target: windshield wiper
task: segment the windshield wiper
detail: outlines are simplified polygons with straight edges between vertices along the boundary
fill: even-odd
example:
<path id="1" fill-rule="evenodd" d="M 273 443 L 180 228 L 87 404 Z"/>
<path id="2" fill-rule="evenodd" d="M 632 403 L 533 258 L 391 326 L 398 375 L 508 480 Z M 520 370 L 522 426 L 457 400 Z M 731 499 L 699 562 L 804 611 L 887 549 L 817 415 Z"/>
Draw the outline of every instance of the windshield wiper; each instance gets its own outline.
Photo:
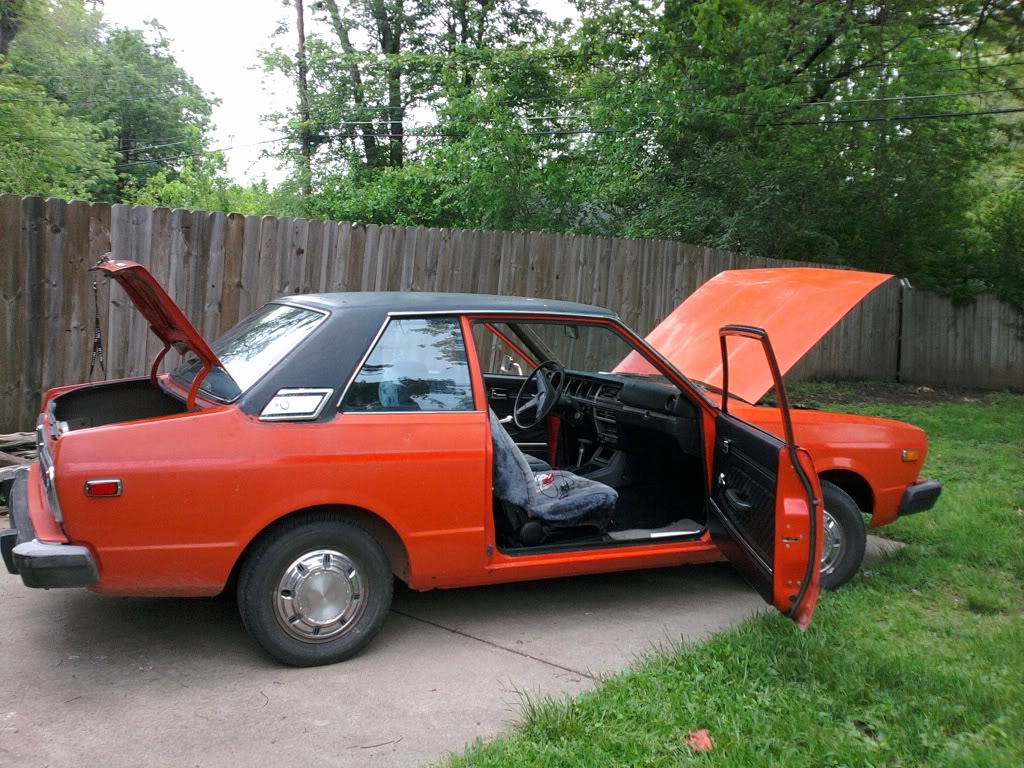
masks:
<path id="1" fill-rule="evenodd" d="M 689 379 L 695 384 L 699 386 L 706 391 L 722 396 L 724 392 L 721 388 L 699 380 L 693 379 Z M 735 399 L 748 405 L 754 406 L 749 401 L 730 392 L 729 396 L 731 399 Z"/>

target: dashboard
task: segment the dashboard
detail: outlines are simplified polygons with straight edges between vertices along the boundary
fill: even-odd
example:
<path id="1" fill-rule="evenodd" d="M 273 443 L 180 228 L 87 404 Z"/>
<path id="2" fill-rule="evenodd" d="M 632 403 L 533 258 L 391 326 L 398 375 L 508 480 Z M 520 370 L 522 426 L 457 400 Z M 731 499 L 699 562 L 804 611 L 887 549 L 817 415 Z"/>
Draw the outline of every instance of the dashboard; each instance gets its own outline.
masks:
<path id="1" fill-rule="evenodd" d="M 567 370 L 563 394 L 564 414 L 574 426 L 593 428 L 597 442 L 611 449 L 642 453 L 650 450 L 664 441 L 650 439 L 658 436 L 669 439 L 687 454 L 700 455 L 700 430 L 698 409 L 674 385 L 653 379 L 610 374 L 585 374 Z"/>

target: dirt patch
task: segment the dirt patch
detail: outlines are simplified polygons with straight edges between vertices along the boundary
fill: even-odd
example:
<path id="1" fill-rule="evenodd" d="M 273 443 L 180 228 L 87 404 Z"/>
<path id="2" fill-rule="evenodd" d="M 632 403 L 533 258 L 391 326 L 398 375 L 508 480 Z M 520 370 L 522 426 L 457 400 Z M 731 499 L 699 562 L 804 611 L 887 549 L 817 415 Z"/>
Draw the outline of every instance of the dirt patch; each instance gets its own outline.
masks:
<path id="1" fill-rule="evenodd" d="M 842 405 L 854 402 L 858 403 L 921 406 L 955 403 L 974 403 L 989 404 L 999 394 L 992 391 L 958 387 L 936 387 L 873 381 L 846 381 L 842 382 L 794 382 L 786 386 L 791 392 L 791 399 L 796 402 L 817 403 L 824 405 Z"/>

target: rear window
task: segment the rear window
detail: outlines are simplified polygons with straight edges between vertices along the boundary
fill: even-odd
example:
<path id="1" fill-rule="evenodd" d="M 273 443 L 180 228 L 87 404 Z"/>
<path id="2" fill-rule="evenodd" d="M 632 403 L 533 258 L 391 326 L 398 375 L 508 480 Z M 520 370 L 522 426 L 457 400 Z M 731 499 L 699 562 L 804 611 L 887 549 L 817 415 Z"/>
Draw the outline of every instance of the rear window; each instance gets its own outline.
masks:
<path id="1" fill-rule="evenodd" d="M 325 314 L 311 310 L 279 304 L 268 304 L 241 322 L 210 346 L 224 366 L 212 370 L 200 386 L 200 391 L 219 400 L 232 401 L 246 391 L 312 332 Z M 202 367 L 201 361 L 190 356 L 173 371 L 172 376 L 185 387 L 189 387 Z"/>

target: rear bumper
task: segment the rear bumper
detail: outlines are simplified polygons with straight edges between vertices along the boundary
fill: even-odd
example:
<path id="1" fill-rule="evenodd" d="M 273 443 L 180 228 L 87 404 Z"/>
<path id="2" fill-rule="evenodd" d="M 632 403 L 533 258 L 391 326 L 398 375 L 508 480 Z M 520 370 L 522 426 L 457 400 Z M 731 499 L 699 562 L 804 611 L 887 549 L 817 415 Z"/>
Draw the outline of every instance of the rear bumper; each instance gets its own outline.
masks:
<path id="1" fill-rule="evenodd" d="M 906 516 L 929 510 L 934 506 L 941 493 L 942 487 L 938 481 L 932 480 L 923 480 L 907 487 L 901 500 L 897 516 Z"/>
<path id="2" fill-rule="evenodd" d="M 29 508 L 28 491 L 29 473 L 27 469 L 16 474 L 9 500 L 11 528 L 0 533 L 0 548 L 6 568 L 11 573 L 20 576 L 25 586 L 33 588 L 47 588 L 86 587 L 96 584 L 99 579 L 98 568 L 94 557 L 87 547 L 68 544 L 42 542 L 36 539 Z"/>

